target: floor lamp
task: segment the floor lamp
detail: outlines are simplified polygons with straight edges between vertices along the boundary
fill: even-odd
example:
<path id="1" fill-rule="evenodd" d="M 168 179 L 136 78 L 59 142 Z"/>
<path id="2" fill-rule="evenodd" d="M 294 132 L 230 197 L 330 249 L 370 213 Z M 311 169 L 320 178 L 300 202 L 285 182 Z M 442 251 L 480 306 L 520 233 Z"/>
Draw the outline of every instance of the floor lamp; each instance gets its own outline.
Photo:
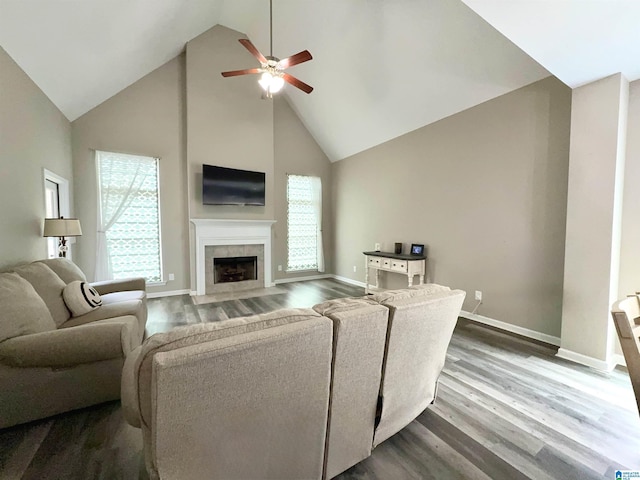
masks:
<path id="1" fill-rule="evenodd" d="M 78 219 L 74 218 L 65 218 L 61 216 L 60 218 L 45 218 L 43 237 L 58 237 L 59 241 L 58 245 L 59 257 L 66 257 L 68 249 L 65 237 L 80 236 L 82 235 L 80 223 Z"/>

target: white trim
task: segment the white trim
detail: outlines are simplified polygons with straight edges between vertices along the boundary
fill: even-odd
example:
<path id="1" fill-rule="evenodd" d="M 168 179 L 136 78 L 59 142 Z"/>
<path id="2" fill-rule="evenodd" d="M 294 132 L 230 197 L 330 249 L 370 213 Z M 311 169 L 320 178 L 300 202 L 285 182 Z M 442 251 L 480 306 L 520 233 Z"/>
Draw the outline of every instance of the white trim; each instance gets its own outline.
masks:
<path id="1" fill-rule="evenodd" d="M 70 184 L 69 180 L 43 167 L 43 192 L 46 197 L 46 182 L 50 181 L 58 185 L 58 215 L 67 218 L 71 218 L 70 201 Z M 76 243 L 76 237 L 67 237 L 67 245 L 70 247 Z M 67 257 L 69 260 L 73 260 L 73 255 L 72 248 L 68 248 Z M 46 212 L 46 198 L 43 197 L 45 202 L 44 209 Z"/>
<path id="2" fill-rule="evenodd" d="M 69 182 L 66 178 L 62 177 L 43 167 L 43 184 L 46 189 L 46 181 L 48 180 L 54 183 L 58 184 L 59 190 L 58 189 L 59 197 L 59 215 L 69 219 L 70 215 L 70 191 Z"/>
<path id="3" fill-rule="evenodd" d="M 614 369 L 616 365 L 614 360 L 608 361 L 600 360 L 593 357 L 587 356 L 564 348 L 560 348 L 556 356 L 570 361 L 591 367 L 599 370 L 608 372 Z"/>
<path id="4" fill-rule="evenodd" d="M 626 367 L 626 361 L 623 355 L 621 354 L 614 354 L 613 357 L 613 361 L 617 364 L 615 365 L 620 365 Z"/>
<path id="5" fill-rule="evenodd" d="M 359 281 L 345 277 L 333 274 L 332 277 L 333 278 L 339 281 L 356 286 L 358 286 L 364 288 L 366 287 L 364 282 Z"/>
<path id="6" fill-rule="evenodd" d="M 560 338 L 508 323 L 484 316 L 464 311 L 461 311 L 460 316 L 467 319 L 513 333 L 529 338 L 537 340 L 556 346 L 560 346 Z"/>
<path id="7" fill-rule="evenodd" d="M 182 290 L 167 291 L 161 292 L 148 292 L 147 294 L 147 298 L 155 298 L 172 296 L 189 294 L 193 293 L 188 289 L 184 289 Z"/>
<path id="8" fill-rule="evenodd" d="M 192 296 L 197 296 L 197 292 L 195 290 L 191 290 L 190 292 L 189 290 L 189 295 Z"/>
<path id="9" fill-rule="evenodd" d="M 321 279 L 332 278 L 335 276 L 331 274 L 317 274 L 319 275 L 314 275 L 301 277 L 277 279 L 273 282 L 276 286 L 277 284 L 290 283 L 300 281 L 318 280 Z"/>
<path id="10" fill-rule="evenodd" d="M 264 246 L 264 287 L 270 287 L 275 285 L 272 281 L 271 252 L 271 229 L 276 220 L 243 220 L 211 219 L 189 219 L 195 225 L 195 249 L 196 289 L 197 295 L 206 295 L 205 252 L 205 246 L 255 244 Z"/>

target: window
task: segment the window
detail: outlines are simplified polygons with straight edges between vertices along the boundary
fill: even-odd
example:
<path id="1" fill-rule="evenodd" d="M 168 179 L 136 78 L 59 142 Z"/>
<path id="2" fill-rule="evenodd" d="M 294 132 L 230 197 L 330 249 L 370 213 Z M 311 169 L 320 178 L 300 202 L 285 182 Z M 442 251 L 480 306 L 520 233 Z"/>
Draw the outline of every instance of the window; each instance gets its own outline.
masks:
<path id="1" fill-rule="evenodd" d="M 316 177 L 293 175 L 287 175 L 287 192 L 288 212 L 287 216 L 288 228 L 288 254 L 287 271 L 296 271 L 313 270 L 324 271 L 324 267 L 321 226 L 322 222 L 322 210 L 321 179 Z"/>
<path id="2" fill-rule="evenodd" d="M 150 283 L 162 282 L 159 203 L 159 189 L 158 168 L 159 160 L 156 158 L 97 151 L 96 155 L 99 189 L 98 239 L 96 265 L 96 280 L 115 279 L 137 276 L 143 277 Z"/>

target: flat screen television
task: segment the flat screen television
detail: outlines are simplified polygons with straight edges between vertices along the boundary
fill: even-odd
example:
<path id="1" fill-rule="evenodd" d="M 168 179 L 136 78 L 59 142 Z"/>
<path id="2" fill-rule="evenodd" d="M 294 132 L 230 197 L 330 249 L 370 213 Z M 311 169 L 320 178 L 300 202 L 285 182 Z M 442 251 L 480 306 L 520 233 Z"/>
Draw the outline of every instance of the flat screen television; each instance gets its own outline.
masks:
<path id="1" fill-rule="evenodd" d="M 204 205 L 246 205 L 265 206 L 265 172 L 248 171 L 223 167 L 207 165 L 203 165 L 203 186 L 202 193 Z"/>

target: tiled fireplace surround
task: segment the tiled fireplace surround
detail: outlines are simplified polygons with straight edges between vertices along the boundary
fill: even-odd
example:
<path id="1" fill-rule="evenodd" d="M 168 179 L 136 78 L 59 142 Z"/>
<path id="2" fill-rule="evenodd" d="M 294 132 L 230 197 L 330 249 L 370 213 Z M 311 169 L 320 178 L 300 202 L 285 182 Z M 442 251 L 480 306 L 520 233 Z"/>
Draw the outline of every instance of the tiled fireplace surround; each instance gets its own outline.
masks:
<path id="1" fill-rule="evenodd" d="M 190 219 L 195 227 L 196 295 L 206 295 L 218 293 L 273 286 L 271 275 L 271 228 L 275 220 L 233 220 L 211 219 Z M 213 276 L 213 257 L 242 257 L 245 256 L 256 256 L 258 267 L 258 280 L 225 283 L 214 285 Z"/>

